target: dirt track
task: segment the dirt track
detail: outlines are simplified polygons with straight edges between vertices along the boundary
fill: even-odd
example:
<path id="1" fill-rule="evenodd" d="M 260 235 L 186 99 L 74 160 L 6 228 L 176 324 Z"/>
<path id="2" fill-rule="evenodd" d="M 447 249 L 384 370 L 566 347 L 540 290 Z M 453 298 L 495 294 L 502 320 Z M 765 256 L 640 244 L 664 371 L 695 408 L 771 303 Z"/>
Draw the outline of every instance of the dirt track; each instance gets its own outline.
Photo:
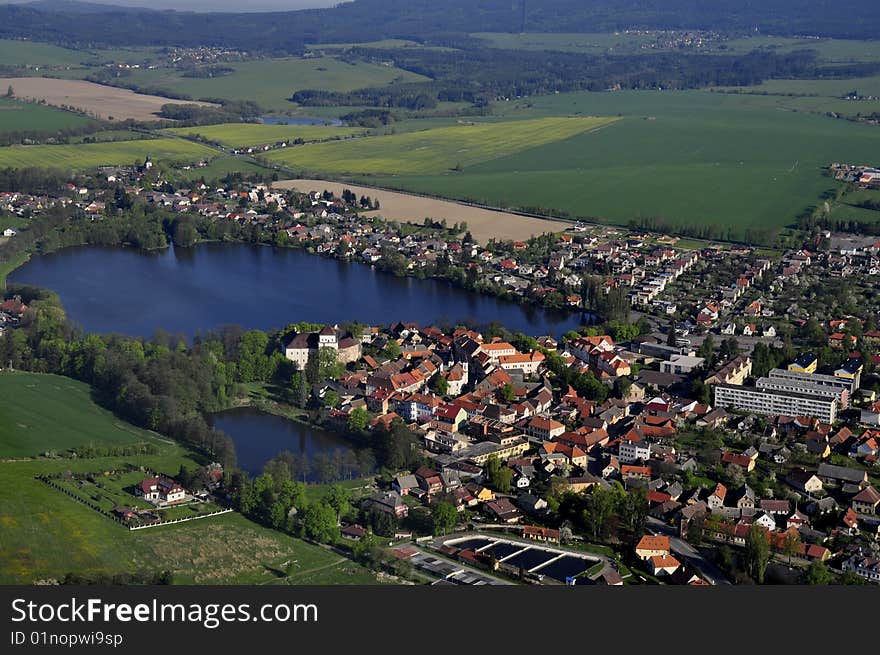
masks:
<path id="1" fill-rule="evenodd" d="M 436 220 L 445 219 L 448 224 L 465 221 L 471 233 L 479 243 L 484 244 L 491 238 L 507 240 L 522 240 L 548 232 L 560 232 L 572 225 L 564 222 L 529 217 L 465 205 L 460 203 L 348 184 L 319 180 L 298 179 L 277 182 L 272 185 L 284 189 L 296 189 L 304 192 L 329 190 L 338 195 L 345 187 L 358 195 L 365 195 L 379 200 L 380 209 L 367 215 L 377 214 L 393 221 L 421 223 L 426 216 Z"/>
<path id="2" fill-rule="evenodd" d="M 16 98 L 30 100 L 44 100 L 49 105 L 72 108 L 105 119 L 123 120 L 130 119 L 145 121 L 157 119 L 157 115 L 163 104 L 198 104 L 207 106 L 211 103 L 192 102 L 136 93 L 130 90 L 106 86 L 80 80 L 68 80 L 32 77 L 23 78 L 0 78 L 0 89 L 5 90 L 11 85 Z"/>

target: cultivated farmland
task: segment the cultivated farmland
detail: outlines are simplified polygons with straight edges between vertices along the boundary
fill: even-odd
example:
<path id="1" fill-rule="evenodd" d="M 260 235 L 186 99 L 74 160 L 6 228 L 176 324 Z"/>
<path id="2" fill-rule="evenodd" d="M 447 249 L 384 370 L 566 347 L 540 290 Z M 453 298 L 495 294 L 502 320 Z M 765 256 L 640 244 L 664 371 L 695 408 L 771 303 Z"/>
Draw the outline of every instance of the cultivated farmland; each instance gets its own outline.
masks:
<path id="1" fill-rule="evenodd" d="M 768 232 L 791 223 L 799 214 L 817 204 L 822 193 L 838 186 L 824 171 L 834 161 L 875 163 L 880 152 L 880 132 L 876 127 L 788 109 L 776 104 L 789 98 L 724 94 L 698 91 L 666 92 L 636 92 L 563 94 L 499 103 L 494 107 L 500 118 L 520 122 L 524 119 L 577 114 L 621 116 L 613 125 L 464 166 L 459 172 L 437 170 L 449 162 L 445 158 L 432 168 L 427 156 L 420 173 L 402 174 L 400 166 L 388 166 L 387 175 L 348 176 L 367 183 L 503 207 L 539 208 L 603 222 L 626 224 L 633 219 L 661 218 L 673 226 L 715 226 L 717 236 L 742 237 L 746 230 Z M 380 138 L 301 147 L 281 154 L 293 165 L 321 164 L 310 155 L 319 153 L 334 163 L 334 171 L 352 170 L 332 154 L 332 148 L 360 148 Z M 387 164 L 378 158 L 369 173 Z M 410 136 L 426 139 L 433 131 Z M 310 156 L 296 161 L 301 152 Z"/>
<path id="2" fill-rule="evenodd" d="M 198 137 L 212 142 L 216 142 L 228 147 L 237 148 L 267 144 L 272 144 L 282 141 L 302 140 L 304 142 L 318 141 L 361 134 L 366 131 L 362 128 L 356 128 L 310 125 L 280 125 L 232 123 L 228 124 L 170 129 L 166 131 L 172 134 L 191 137 Z"/>
<path id="3" fill-rule="evenodd" d="M 0 168 L 7 167 L 20 168 L 31 167 L 54 168 L 65 170 L 83 170 L 105 165 L 129 165 L 137 161 L 142 161 L 148 156 L 155 161 L 185 162 L 190 163 L 215 156 L 216 152 L 210 148 L 193 142 L 175 138 L 162 138 L 116 142 L 70 145 L 13 146 L 0 148 Z"/>
<path id="4" fill-rule="evenodd" d="M 130 119 L 145 121 L 156 120 L 162 105 L 179 103 L 183 101 L 136 93 L 129 90 L 106 86 L 80 80 L 68 80 L 32 77 L 17 78 L 0 78 L 0 89 L 6 90 L 9 86 L 13 87 L 16 98 L 40 101 L 56 106 L 72 108 L 103 119 L 121 120 Z"/>
<path id="5" fill-rule="evenodd" d="M 481 163 L 508 156 L 521 151 L 563 140 L 579 134 L 597 132 L 614 122 L 613 118 L 573 118 L 557 117 L 533 121 L 463 124 L 411 133 L 316 144 L 272 152 L 266 157 L 269 161 L 285 164 L 300 169 L 334 173 L 365 174 L 442 174 L 454 169 L 459 170 Z"/>

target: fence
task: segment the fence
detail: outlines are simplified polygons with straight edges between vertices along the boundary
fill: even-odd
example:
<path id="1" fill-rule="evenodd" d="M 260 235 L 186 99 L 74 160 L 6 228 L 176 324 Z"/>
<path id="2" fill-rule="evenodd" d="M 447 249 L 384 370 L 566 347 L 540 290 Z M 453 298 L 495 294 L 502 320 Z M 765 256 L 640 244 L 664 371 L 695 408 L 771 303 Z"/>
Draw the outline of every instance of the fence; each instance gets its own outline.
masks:
<path id="1" fill-rule="evenodd" d="M 37 476 L 37 478 L 46 484 L 58 490 L 109 519 L 121 525 L 131 531 L 167 525 L 201 519 L 228 513 L 233 512 L 233 509 L 227 508 L 196 516 L 154 522 L 142 525 L 133 526 L 129 524 L 121 518 L 108 512 L 86 499 L 64 487 L 56 483 L 50 478 L 43 476 Z"/>

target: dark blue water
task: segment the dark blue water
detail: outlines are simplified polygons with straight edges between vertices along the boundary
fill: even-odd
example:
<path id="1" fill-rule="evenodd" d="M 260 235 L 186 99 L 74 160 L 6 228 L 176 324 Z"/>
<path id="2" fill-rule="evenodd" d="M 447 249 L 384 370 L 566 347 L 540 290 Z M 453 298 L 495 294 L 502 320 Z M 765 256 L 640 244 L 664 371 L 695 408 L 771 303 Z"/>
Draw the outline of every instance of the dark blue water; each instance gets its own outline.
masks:
<path id="1" fill-rule="evenodd" d="M 271 116 L 261 116 L 260 120 L 263 124 L 272 125 L 315 125 L 344 126 L 343 122 L 337 119 L 305 117 Z"/>
<path id="2" fill-rule="evenodd" d="M 249 408 L 237 408 L 211 416 L 210 421 L 212 425 L 229 435 L 234 442 L 239 467 L 253 475 L 259 475 L 267 461 L 283 451 L 289 451 L 305 462 L 305 481 L 319 481 L 322 473 L 318 470 L 319 462 L 318 453 L 323 453 L 332 457 L 337 452 L 348 452 L 352 450 L 351 445 L 338 434 L 302 424 L 277 416 Z M 347 477 L 348 470 L 338 470 L 329 479 L 339 479 Z"/>
<path id="3" fill-rule="evenodd" d="M 66 249 L 49 255 L 36 256 L 8 277 L 10 283 L 35 285 L 51 289 L 59 295 L 69 317 L 90 332 L 150 337 L 159 328 L 189 337 L 199 331 L 236 323 L 248 329 L 271 329 L 302 321 L 331 324 L 354 321 L 383 326 L 399 321 L 455 325 L 464 321 L 483 326 L 495 320 L 512 330 L 535 336 L 549 334 L 557 337 L 580 324 L 581 314 L 549 311 L 459 289 L 443 281 L 400 278 L 365 265 L 320 257 L 298 250 L 247 245 L 217 243 L 151 253 L 130 249 L 91 246 Z"/>

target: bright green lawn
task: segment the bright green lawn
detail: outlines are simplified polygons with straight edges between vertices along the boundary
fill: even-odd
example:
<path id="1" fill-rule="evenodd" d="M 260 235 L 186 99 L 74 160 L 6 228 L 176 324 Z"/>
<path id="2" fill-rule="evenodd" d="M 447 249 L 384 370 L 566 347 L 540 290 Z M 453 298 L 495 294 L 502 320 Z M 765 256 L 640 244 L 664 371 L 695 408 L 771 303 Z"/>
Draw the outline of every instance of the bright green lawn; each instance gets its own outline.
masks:
<path id="1" fill-rule="evenodd" d="M 531 121 L 525 121 L 466 124 L 395 135 L 314 144 L 274 151 L 266 156 L 267 160 L 307 170 L 335 173 L 374 174 L 432 174 L 443 173 L 457 166 L 465 168 L 588 132 L 583 138 L 590 138 L 615 119 L 590 117 L 574 118 L 557 117 Z"/>
<path id="2" fill-rule="evenodd" d="M 155 161 L 194 162 L 200 159 L 208 159 L 215 155 L 215 151 L 205 146 L 181 139 L 168 138 L 106 143 L 67 145 L 14 146 L 0 148 L 0 168 L 7 167 L 21 168 L 30 166 L 71 170 L 82 170 L 105 165 L 130 165 L 136 162 L 142 162 L 148 155 Z"/>
<path id="3" fill-rule="evenodd" d="M 0 133 L 27 131 L 56 132 L 65 128 L 78 127 L 94 123 L 92 119 L 70 112 L 39 104 L 0 98 Z"/>
<path id="4" fill-rule="evenodd" d="M 229 147 L 238 148 L 268 144 L 299 139 L 305 142 L 317 141 L 365 133 L 364 128 L 355 128 L 312 125 L 278 125 L 243 123 L 230 123 L 228 124 L 168 129 L 168 133 L 187 136 L 199 136 L 206 140 L 220 143 Z"/>
<path id="5" fill-rule="evenodd" d="M 71 448 L 91 444 L 123 445 L 156 440 L 150 433 L 133 427 L 117 419 L 108 411 L 98 406 L 91 400 L 89 386 L 65 377 L 19 372 L 1 371 L 0 376 L 0 457 L 25 457 L 38 455 L 48 450 L 63 452 Z"/>
<path id="6" fill-rule="evenodd" d="M 424 77 L 395 68 L 365 63 L 350 64 L 332 57 L 296 58 L 268 59 L 229 64 L 234 73 L 213 78 L 185 78 L 178 71 L 167 69 L 141 70 L 133 72 L 129 80 L 144 87 L 167 90 L 188 95 L 193 99 L 212 98 L 223 98 L 254 101 L 265 109 L 282 111 L 296 106 L 288 100 L 295 90 L 318 89 L 330 91 L 348 91 L 361 88 L 382 86 L 394 83 L 424 81 Z"/>

